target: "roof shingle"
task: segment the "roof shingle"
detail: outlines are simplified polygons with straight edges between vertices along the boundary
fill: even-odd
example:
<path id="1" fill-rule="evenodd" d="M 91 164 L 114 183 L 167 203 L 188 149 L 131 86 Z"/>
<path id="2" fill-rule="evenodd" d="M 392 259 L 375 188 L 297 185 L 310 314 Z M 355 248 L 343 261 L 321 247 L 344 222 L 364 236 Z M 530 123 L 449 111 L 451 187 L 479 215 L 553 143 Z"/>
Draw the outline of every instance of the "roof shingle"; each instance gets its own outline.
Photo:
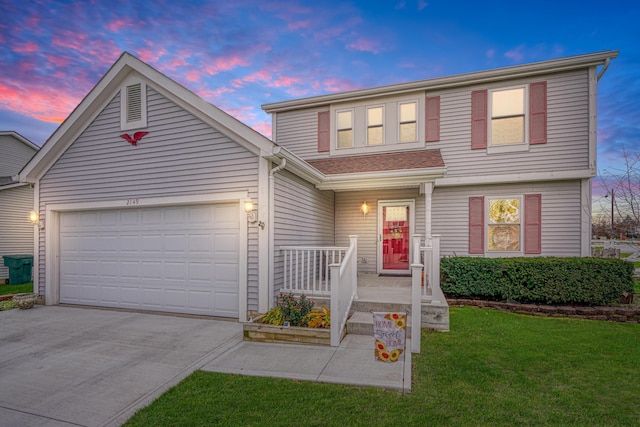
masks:
<path id="1" fill-rule="evenodd" d="M 426 150 L 421 150 L 374 154 L 344 157 L 337 157 L 326 159 L 308 160 L 307 162 L 324 174 L 329 175 L 351 173 L 374 172 L 414 169 L 441 168 L 445 166 L 439 149 L 430 149 Z"/>

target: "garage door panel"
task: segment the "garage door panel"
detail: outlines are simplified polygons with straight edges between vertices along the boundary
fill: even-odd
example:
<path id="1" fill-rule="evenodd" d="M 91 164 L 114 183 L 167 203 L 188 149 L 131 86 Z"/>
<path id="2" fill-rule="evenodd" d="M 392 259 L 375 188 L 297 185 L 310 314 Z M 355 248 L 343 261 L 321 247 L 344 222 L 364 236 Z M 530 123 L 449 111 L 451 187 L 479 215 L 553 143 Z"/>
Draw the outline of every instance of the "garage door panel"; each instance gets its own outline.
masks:
<path id="1" fill-rule="evenodd" d="M 237 204 L 140 208 L 85 212 L 65 212 L 60 215 L 60 298 L 62 302 L 237 317 L 239 304 L 239 208 Z"/>

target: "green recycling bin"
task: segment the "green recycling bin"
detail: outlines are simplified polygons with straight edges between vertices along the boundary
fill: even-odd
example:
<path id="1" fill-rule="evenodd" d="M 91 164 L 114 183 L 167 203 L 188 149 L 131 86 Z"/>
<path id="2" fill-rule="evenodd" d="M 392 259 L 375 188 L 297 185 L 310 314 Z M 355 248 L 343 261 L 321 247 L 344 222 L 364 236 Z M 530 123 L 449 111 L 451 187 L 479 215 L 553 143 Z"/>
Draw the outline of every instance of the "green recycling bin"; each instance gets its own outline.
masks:
<path id="1" fill-rule="evenodd" d="M 25 254 L 21 254 L 17 255 L 3 255 L 4 265 L 9 269 L 9 284 L 20 284 L 30 282 L 32 279 L 32 275 L 33 255 Z"/>

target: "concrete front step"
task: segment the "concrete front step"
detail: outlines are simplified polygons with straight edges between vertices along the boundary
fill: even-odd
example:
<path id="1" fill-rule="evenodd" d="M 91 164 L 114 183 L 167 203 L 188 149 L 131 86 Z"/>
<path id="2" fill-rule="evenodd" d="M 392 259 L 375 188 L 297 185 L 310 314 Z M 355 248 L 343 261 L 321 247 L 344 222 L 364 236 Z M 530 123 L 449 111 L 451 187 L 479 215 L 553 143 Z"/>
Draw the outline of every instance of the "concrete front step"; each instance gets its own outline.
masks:
<path id="1" fill-rule="evenodd" d="M 355 311 L 347 321 L 347 326 L 346 328 L 347 334 L 373 336 L 373 316 L 371 311 L 366 312 L 362 311 Z M 411 321 L 410 315 L 407 311 L 406 337 L 411 338 L 411 329 L 410 325 Z M 372 311 L 394 312 L 398 311 L 402 312 L 406 312 L 406 310 L 374 310 Z"/>
<path id="2" fill-rule="evenodd" d="M 354 301 L 352 306 L 352 310 L 358 312 L 405 312 L 409 313 L 411 308 L 411 303 L 392 303 L 375 301 L 371 301 L 359 299 Z"/>

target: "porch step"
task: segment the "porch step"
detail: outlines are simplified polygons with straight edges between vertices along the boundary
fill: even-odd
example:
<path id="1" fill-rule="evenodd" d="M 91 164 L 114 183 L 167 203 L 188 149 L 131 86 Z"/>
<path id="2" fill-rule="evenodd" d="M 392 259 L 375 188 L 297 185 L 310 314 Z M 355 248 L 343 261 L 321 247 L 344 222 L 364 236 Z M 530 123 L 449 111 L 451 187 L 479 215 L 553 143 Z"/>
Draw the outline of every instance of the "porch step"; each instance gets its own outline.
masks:
<path id="1" fill-rule="evenodd" d="M 354 301 L 352 306 L 352 310 L 356 312 L 405 312 L 409 313 L 411 308 L 411 304 L 404 302 L 385 302 L 370 300 L 362 298 Z"/>
<path id="2" fill-rule="evenodd" d="M 348 334 L 373 336 L 373 316 L 371 312 L 355 311 L 347 321 L 347 325 L 346 329 Z M 410 316 L 408 312 L 407 316 L 406 335 L 407 339 L 411 337 Z M 407 311 L 405 310 L 373 310 L 376 311 Z"/>

